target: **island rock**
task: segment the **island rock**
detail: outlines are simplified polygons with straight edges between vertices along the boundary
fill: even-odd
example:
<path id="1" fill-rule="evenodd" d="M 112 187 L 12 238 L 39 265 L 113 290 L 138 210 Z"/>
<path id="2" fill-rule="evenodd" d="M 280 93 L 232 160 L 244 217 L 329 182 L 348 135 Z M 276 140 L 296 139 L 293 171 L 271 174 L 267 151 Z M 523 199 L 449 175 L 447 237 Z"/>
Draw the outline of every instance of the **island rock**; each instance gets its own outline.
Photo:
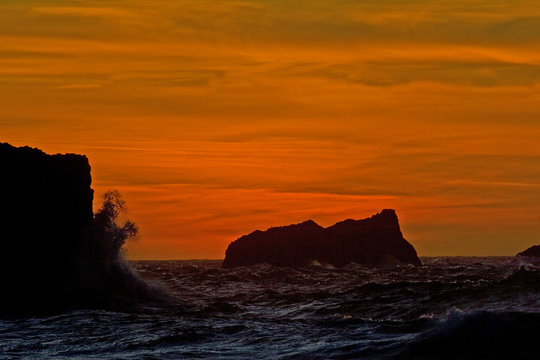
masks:
<path id="1" fill-rule="evenodd" d="M 517 256 L 528 257 L 540 257 L 540 245 L 536 245 L 527 249 L 522 252 L 518 253 Z"/>
<path id="2" fill-rule="evenodd" d="M 311 220 L 298 224 L 280 227 L 274 227 L 264 231 L 256 231 L 241 237 L 229 245 L 226 251 L 223 267 L 228 268 L 265 263 L 277 266 L 302 266 L 309 265 L 315 262 L 337 266 L 343 266 L 352 262 L 372 266 L 402 264 L 422 265 L 413 246 L 403 238 L 395 210 L 386 209 L 371 217 L 363 220 L 345 220 L 327 228 L 322 227 Z"/>

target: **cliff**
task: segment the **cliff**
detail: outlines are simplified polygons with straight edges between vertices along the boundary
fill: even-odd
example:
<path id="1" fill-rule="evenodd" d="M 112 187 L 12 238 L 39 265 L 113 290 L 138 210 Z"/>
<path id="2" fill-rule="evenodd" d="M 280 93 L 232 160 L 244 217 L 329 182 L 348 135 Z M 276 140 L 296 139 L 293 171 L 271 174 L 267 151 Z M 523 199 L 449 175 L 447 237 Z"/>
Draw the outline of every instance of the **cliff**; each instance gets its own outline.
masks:
<path id="1" fill-rule="evenodd" d="M 0 143 L 0 244 L 1 248 L 0 277 L 2 292 L 0 299 L 0 315 L 7 316 L 25 313 L 53 312 L 76 308 L 125 308 L 132 299 L 148 299 L 157 297 L 147 285 L 133 274 L 121 260 L 120 247 L 111 246 L 112 239 L 95 220 L 92 207 L 93 194 L 89 161 L 86 156 L 71 154 L 48 155 L 39 150 L 28 147 L 17 148 L 5 143 Z"/>
<path id="2" fill-rule="evenodd" d="M 295 225 L 271 228 L 265 231 L 256 231 L 248 235 L 243 236 L 230 244 L 226 251 L 223 267 L 227 268 L 252 265 L 260 263 L 267 263 L 278 266 L 304 266 L 316 261 L 337 266 L 342 266 L 352 262 L 368 265 L 407 264 L 422 265 L 413 246 L 403 238 L 395 211 L 387 209 L 371 217 L 363 220 L 345 220 L 327 228 L 323 228 L 311 220 Z"/>
<path id="3" fill-rule="evenodd" d="M 540 245 L 535 245 L 537 246 L 533 246 L 527 249 L 522 252 L 518 253 L 517 256 L 530 257 L 540 257 Z"/>
<path id="4" fill-rule="evenodd" d="M 4 285 L 3 301 L 17 305 L 25 302 L 41 291 L 54 291 L 65 285 L 60 283 L 73 266 L 70 262 L 74 257 L 78 244 L 82 240 L 85 227 L 91 224 L 93 216 L 92 206 L 93 194 L 91 187 L 90 164 L 85 156 L 71 154 L 61 155 L 48 155 L 39 150 L 28 147 L 17 148 L 5 143 L 0 143 L 0 232 L 2 255 L 0 263 L 0 280 Z"/>

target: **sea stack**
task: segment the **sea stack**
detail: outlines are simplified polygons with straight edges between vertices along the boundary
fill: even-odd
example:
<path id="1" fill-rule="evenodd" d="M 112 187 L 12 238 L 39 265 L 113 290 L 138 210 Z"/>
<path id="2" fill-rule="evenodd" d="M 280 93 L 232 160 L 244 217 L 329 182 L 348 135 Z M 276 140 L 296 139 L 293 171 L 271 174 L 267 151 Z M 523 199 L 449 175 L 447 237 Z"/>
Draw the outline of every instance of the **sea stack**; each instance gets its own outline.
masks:
<path id="1" fill-rule="evenodd" d="M 517 256 L 528 257 L 540 257 L 540 245 L 536 245 L 527 249 L 522 252 L 518 253 Z"/>
<path id="2" fill-rule="evenodd" d="M 311 220 L 298 224 L 271 228 L 265 231 L 256 231 L 241 237 L 229 245 L 226 251 L 223 267 L 228 268 L 265 263 L 277 266 L 302 266 L 309 265 L 316 261 L 322 264 L 330 264 L 334 266 L 343 266 L 352 262 L 372 266 L 403 264 L 422 265 L 413 246 L 403 238 L 396 213 L 391 209 L 386 209 L 369 218 L 361 220 L 345 220 L 327 228 L 322 227 Z"/>

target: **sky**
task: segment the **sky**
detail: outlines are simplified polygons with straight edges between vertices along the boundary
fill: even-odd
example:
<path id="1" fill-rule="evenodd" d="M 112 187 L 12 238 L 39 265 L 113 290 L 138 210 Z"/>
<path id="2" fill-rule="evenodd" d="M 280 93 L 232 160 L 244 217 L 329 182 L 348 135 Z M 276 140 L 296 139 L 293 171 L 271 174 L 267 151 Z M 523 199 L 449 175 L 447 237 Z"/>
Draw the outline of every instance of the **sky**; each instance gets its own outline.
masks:
<path id="1" fill-rule="evenodd" d="M 128 217 L 140 225 L 140 238 L 127 246 L 129 259 L 168 259 L 223 258 L 228 243 L 252 231 L 312 219 L 325 227 L 347 218 L 362 219 L 387 208 L 396 209 L 403 234 L 421 256 L 458 255 L 512 255 L 540 241 L 540 3 L 536 0 L 409 0 L 128 0 L 1 0 L 0 5 L 0 141 L 40 148 L 49 153 L 83 153 L 91 160 L 96 210 L 105 191 L 117 188 L 128 204 Z"/>

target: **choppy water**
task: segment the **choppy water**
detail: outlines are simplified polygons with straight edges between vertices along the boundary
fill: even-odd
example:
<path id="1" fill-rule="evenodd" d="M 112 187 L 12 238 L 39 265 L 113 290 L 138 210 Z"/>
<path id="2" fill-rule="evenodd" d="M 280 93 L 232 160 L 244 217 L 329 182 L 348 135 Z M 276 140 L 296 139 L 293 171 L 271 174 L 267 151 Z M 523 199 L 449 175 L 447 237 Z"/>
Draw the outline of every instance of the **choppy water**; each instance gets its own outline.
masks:
<path id="1" fill-rule="evenodd" d="M 100 310 L 77 311 L 54 316 L 0 320 L 0 359 L 36 358 L 103 359 L 189 359 L 193 358 L 222 359 L 540 359 L 540 345 L 538 339 L 540 324 L 540 264 L 532 264 L 518 258 L 492 258 L 422 258 L 424 265 L 420 267 L 369 268 L 357 265 L 334 269 L 317 266 L 301 268 L 280 268 L 264 265 L 233 269 L 220 269 L 221 261 L 142 261 L 131 263 L 143 277 L 159 282 L 180 301 L 164 309 L 143 308 L 139 313 L 125 313 Z"/>

